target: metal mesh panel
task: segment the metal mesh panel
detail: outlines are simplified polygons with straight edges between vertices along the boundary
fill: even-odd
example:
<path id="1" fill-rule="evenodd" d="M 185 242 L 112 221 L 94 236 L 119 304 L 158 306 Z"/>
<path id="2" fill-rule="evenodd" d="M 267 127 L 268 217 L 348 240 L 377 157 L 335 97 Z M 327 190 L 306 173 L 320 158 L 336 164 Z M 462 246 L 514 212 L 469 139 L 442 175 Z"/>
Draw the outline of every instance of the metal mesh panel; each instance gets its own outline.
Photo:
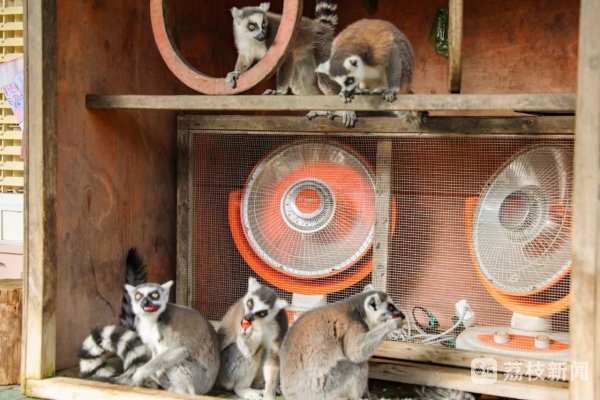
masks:
<path id="1" fill-rule="evenodd" d="M 469 235 L 474 211 L 469 208 L 489 186 L 491 178 L 513 157 L 531 146 L 542 144 L 553 144 L 572 151 L 572 140 L 557 137 L 541 139 L 492 136 L 482 137 L 378 137 L 371 135 L 367 137 L 327 137 L 356 152 L 375 172 L 378 142 L 386 139 L 392 141 L 391 200 L 395 205 L 395 222 L 388 246 L 387 291 L 398 305 L 406 311 L 414 326 L 412 312 L 423 327 L 429 322 L 423 310 L 429 311 L 439 323 L 438 333 L 456 323 L 456 303 L 464 298 L 473 310 L 477 326 L 491 326 L 510 327 L 513 311 L 493 297 L 478 275 Z M 212 320 L 219 320 L 230 306 L 245 293 L 248 276 L 258 276 L 247 264 L 233 240 L 229 211 L 232 192 L 242 196 L 247 181 L 257 166 L 279 148 L 307 136 L 286 134 L 250 135 L 203 131 L 196 133 L 192 131 L 190 137 L 190 280 L 190 305 L 199 310 Z M 548 290 L 518 298 L 525 305 L 562 298 L 568 293 L 568 276 Z M 370 274 L 355 284 L 327 295 L 327 302 L 340 300 L 361 291 L 372 280 Z M 568 332 L 568 310 L 551 314 L 551 331 Z M 292 292 L 277 287 L 278 282 L 267 282 L 259 277 L 260 282 L 274 287 L 279 295 L 292 303 Z M 563 221 L 566 235 L 570 235 L 570 209 L 567 201 Z M 347 272 L 358 268 L 371 257 L 373 249 L 369 249 Z M 348 181 L 342 196 L 359 189 Z M 498 243 L 490 243 L 492 253 L 505 251 Z M 261 187 L 266 203 L 273 194 L 267 188 Z M 517 206 L 505 204 L 503 212 L 518 211 Z M 564 172 L 569 179 L 571 172 L 569 164 Z M 310 284 L 318 287 L 321 281 L 313 279 Z M 280 209 L 272 212 L 284 218 Z M 570 198 L 570 185 L 564 195 Z M 300 246 L 288 242 L 287 246 Z M 293 240 L 301 240 L 301 234 Z"/>

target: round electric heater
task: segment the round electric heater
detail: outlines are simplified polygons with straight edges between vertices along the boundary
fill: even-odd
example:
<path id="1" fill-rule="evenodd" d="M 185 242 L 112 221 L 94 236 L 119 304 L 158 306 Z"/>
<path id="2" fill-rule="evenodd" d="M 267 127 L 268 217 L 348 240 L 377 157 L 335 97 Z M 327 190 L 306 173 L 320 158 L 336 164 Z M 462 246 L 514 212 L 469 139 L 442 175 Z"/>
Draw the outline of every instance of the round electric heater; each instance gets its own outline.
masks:
<path id="1" fill-rule="evenodd" d="M 234 242 L 247 264 L 263 279 L 275 286 L 292 293 L 292 311 L 302 311 L 325 303 L 327 294 L 346 289 L 366 277 L 372 270 L 372 256 L 368 253 L 373 243 L 375 216 L 375 176 L 371 167 L 361 155 L 346 145 L 330 139 L 303 139 L 294 141 L 273 150 L 256 165 L 249 176 L 242 191 L 231 191 L 229 201 L 229 221 Z M 391 200 L 391 234 L 393 234 L 395 215 L 395 201 Z"/>
<path id="2" fill-rule="evenodd" d="M 502 305 L 514 313 L 510 328 L 502 327 L 472 327 L 462 332 L 457 339 L 457 348 L 462 349 L 495 352 L 520 357 L 529 356 L 537 358 L 559 360 L 568 359 L 568 333 L 546 332 L 551 329 L 550 316 L 569 307 L 568 278 L 571 267 L 571 206 L 572 150 L 567 147 L 543 144 L 528 147 L 506 162 L 488 182 L 480 197 L 467 199 L 465 214 L 469 246 L 475 269 L 486 290 Z"/>
<path id="3" fill-rule="evenodd" d="M 273 152 L 257 165 L 247 181 L 244 192 L 241 212 L 245 235 L 254 251 L 267 263 L 285 273 L 299 277 L 324 277 L 350 267 L 366 253 L 372 244 L 375 218 L 375 180 L 371 169 L 360 156 L 345 146 L 333 141 L 306 140 L 292 143 Z"/>

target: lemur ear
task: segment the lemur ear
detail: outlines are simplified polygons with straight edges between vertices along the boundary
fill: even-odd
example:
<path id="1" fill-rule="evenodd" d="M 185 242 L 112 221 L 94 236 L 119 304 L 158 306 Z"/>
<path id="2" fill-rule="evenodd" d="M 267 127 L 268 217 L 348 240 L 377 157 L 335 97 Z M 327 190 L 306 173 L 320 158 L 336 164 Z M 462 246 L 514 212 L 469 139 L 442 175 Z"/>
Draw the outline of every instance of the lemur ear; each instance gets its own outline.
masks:
<path id="1" fill-rule="evenodd" d="M 174 280 L 171 280 L 161 285 L 161 287 L 165 293 L 166 294 L 168 295 L 170 291 L 170 289 L 174 282 L 172 281 Z"/>
<path id="2" fill-rule="evenodd" d="M 261 287 L 260 283 L 253 277 L 249 277 L 248 282 L 248 292 L 252 293 L 253 292 L 257 290 Z"/>
<path id="3" fill-rule="evenodd" d="M 278 299 L 275 303 L 275 307 L 277 310 L 281 310 L 287 308 L 289 305 L 286 300 L 280 299 Z"/>
<path id="4" fill-rule="evenodd" d="M 329 60 L 325 62 L 320 64 L 319 64 L 315 71 L 316 72 L 318 73 L 329 74 L 330 64 Z"/>
<path id="5" fill-rule="evenodd" d="M 263 10 L 265 12 L 267 12 L 269 10 L 270 4 L 269 2 L 264 2 L 259 5 L 259 8 Z"/>
<path id="6" fill-rule="evenodd" d="M 376 290 L 372 284 L 368 284 L 364 287 L 363 292 L 363 293 L 371 291 L 375 291 Z"/>
<path id="7" fill-rule="evenodd" d="M 235 7 L 234 6 L 231 10 L 232 15 L 235 20 L 240 20 L 242 17 L 242 11 L 239 9 Z"/>
<path id="8" fill-rule="evenodd" d="M 135 291 L 135 287 L 131 285 L 127 284 L 125 284 L 125 288 L 129 295 L 132 299 Z"/>

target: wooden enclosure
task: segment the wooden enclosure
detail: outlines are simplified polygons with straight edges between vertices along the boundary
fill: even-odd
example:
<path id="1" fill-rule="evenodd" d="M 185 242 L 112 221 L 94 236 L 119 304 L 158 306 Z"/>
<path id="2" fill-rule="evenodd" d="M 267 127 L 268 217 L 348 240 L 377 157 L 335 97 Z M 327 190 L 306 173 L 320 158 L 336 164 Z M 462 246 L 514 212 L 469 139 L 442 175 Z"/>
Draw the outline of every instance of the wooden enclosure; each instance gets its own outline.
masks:
<path id="1" fill-rule="evenodd" d="M 381 348 L 371 364 L 372 377 L 525 398 L 600 399 L 600 326 L 598 281 L 600 272 L 598 186 L 600 182 L 600 49 L 599 0 L 561 0 L 551 4 L 537 0 L 493 2 L 465 1 L 461 13 L 452 14 L 452 60 L 436 55 L 427 40 L 436 10 L 449 4 L 441 0 L 418 2 L 380 1 L 377 13 L 370 17 L 359 0 L 338 3 L 340 22 L 337 32 L 352 21 L 367 17 L 388 19 L 401 28 L 412 41 L 417 58 L 413 94 L 385 104 L 378 98 L 356 98 L 350 107 L 341 106 L 338 97 L 257 97 L 275 84 L 272 78 L 239 96 L 203 96 L 189 89 L 168 69 L 157 48 L 151 28 L 149 0 L 114 2 L 51 0 L 27 0 L 25 13 L 26 89 L 26 226 L 22 382 L 26 395 L 43 399 L 85 398 L 119 399 L 186 398 L 190 397 L 57 377 L 61 371 L 77 366 L 76 349 L 94 325 L 116 323 L 124 284 L 124 257 L 130 246 L 137 246 L 148 265 L 150 281 L 176 280 L 177 302 L 186 303 L 186 271 L 181 268 L 187 244 L 177 226 L 178 216 L 187 206 L 185 192 L 177 192 L 178 166 L 183 172 L 187 161 L 178 155 L 178 119 L 199 129 L 238 130 L 249 123 L 241 114 L 270 115 L 268 130 L 337 133 L 366 136 L 374 132 L 390 136 L 462 135 L 496 133 L 513 135 L 574 134 L 573 261 L 570 314 L 571 360 L 588 363 L 589 379 L 561 382 L 498 382 L 485 388 L 470 381 L 470 362 L 447 350 L 421 354 L 414 350 Z M 223 77 L 232 69 L 236 59 L 229 8 L 250 5 L 240 0 L 204 1 L 169 0 L 169 22 L 174 43 L 190 66 L 213 77 Z M 379 118 L 362 118 L 354 129 L 344 129 L 339 120 L 318 119 L 310 122 L 303 117 L 308 110 L 431 110 L 432 119 L 420 130 Z M 304 15 L 314 15 L 314 0 L 305 0 Z M 272 11 L 281 12 L 282 2 L 271 2 Z M 454 12 L 463 2 L 451 0 Z M 540 113 L 566 116 L 535 116 Z"/>

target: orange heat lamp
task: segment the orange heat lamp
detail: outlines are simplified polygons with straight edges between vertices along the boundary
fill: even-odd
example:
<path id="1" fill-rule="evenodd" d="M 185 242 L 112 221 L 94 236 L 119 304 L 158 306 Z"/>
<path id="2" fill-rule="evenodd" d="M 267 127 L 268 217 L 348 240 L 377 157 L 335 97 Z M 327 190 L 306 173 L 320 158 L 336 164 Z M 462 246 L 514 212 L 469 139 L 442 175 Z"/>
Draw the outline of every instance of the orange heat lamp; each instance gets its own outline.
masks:
<path id="1" fill-rule="evenodd" d="M 373 243 L 375 216 L 375 179 L 372 167 L 360 154 L 346 145 L 331 139 L 303 139 L 291 142 L 272 151 L 255 166 L 248 178 L 243 190 L 232 191 L 229 196 L 228 218 L 234 242 L 244 260 L 257 275 L 274 286 L 292 293 L 292 303 L 288 314 L 292 321 L 300 312 L 326 303 L 326 295 L 346 289 L 367 277 L 372 270 L 372 256 L 368 253 Z M 396 214 L 395 202 L 392 197 L 391 206 L 391 236 L 394 230 Z"/>

